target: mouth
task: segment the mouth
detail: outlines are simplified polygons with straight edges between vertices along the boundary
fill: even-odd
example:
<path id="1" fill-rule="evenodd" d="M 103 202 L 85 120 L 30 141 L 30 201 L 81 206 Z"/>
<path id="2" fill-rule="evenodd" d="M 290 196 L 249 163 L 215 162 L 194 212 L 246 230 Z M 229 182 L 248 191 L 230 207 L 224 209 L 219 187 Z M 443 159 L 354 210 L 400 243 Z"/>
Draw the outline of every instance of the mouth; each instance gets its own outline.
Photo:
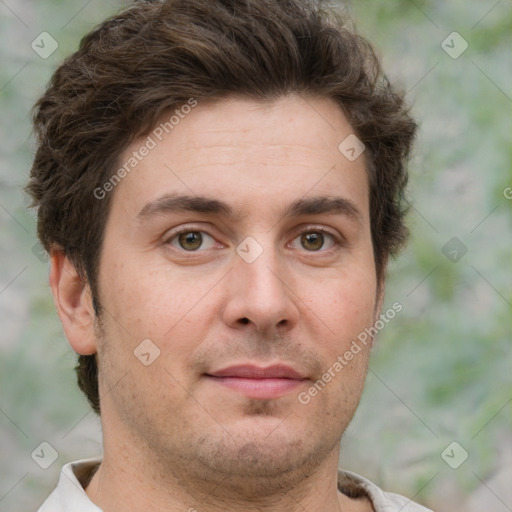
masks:
<path id="1" fill-rule="evenodd" d="M 249 398 L 260 399 L 276 399 L 295 391 L 309 379 L 289 366 L 281 364 L 263 367 L 247 364 L 227 367 L 204 375 L 204 376 L 214 383 L 223 387 L 239 393 Z"/>

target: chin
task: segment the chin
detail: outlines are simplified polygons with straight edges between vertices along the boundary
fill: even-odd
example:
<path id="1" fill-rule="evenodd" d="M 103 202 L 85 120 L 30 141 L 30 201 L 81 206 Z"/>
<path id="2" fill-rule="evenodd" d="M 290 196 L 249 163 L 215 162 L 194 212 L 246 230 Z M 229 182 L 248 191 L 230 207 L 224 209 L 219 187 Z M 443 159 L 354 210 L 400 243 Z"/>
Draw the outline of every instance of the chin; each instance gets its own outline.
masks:
<path id="1" fill-rule="evenodd" d="M 315 465 L 309 449 L 304 444 L 302 440 L 284 442 L 277 438 L 272 441 L 262 438 L 258 440 L 250 440 L 248 436 L 238 444 L 234 438 L 229 446 L 216 445 L 216 449 L 200 455 L 200 459 L 203 464 L 203 479 L 207 474 L 214 485 L 222 481 L 225 488 L 227 481 L 232 493 L 244 499 L 262 499 L 281 490 L 294 485 L 303 479 L 305 473 L 309 473 Z M 204 466 L 208 468 L 205 473 Z"/>
<path id="2" fill-rule="evenodd" d="M 270 418 L 260 418 L 244 421 L 234 425 L 221 435 L 221 439 L 211 436 L 203 438 L 196 446 L 196 457 L 201 462 L 203 478 L 207 472 L 215 480 L 229 479 L 230 484 L 240 492 L 250 489 L 252 493 L 269 493 L 272 489 L 276 491 L 299 481 L 312 472 L 329 454 L 336 444 L 336 439 L 329 440 L 324 436 L 309 431 L 284 419 Z"/>

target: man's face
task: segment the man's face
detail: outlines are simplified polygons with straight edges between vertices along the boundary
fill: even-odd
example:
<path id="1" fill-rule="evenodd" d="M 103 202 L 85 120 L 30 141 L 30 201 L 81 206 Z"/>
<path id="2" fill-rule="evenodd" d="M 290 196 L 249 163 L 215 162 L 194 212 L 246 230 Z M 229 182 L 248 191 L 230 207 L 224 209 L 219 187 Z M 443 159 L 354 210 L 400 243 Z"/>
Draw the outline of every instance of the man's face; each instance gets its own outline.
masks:
<path id="1" fill-rule="evenodd" d="M 99 275 L 99 300 L 104 309 L 97 344 L 100 372 L 100 394 L 106 446 L 121 442 L 160 466 L 172 467 L 180 474 L 201 474 L 206 478 L 276 478 L 304 471 L 337 454 L 337 445 L 358 404 L 366 374 L 369 346 L 364 348 L 308 401 L 299 400 L 348 349 L 358 334 L 375 321 L 377 284 L 370 233 L 368 181 L 363 156 L 350 162 L 337 147 L 353 131 L 338 106 L 329 99 L 289 97 L 267 104 L 233 98 L 210 104 L 199 104 L 163 138 L 157 144 L 116 187 L 105 231 Z M 121 157 L 121 165 L 146 143 L 145 137 L 135 142 Z"/>

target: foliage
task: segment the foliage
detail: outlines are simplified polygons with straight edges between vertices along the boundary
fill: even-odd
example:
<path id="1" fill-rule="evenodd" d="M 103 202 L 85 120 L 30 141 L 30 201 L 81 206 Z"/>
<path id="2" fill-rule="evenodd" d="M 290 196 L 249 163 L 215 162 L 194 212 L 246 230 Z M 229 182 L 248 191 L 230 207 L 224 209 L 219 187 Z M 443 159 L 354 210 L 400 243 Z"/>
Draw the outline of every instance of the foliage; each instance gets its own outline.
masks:
<path id="1" fill-rule="evenodd" d="M 359 31 L 374 41 L 389 76 L 405 90 L 421 127 L 416 152 L 411 164 L 410 196 L 413 205 L 409 219 L 412 236 L 408 250 L 390 265 L 386 304 L 403 303 L 403 310 L 381 333 L 371 362 L 367 386 L 358 412 L 343 441 L 342 464 L 373 479 L 386 487 L 443 510 L 438 504 L 449 495 L 462 503 L 481 484 L 474 474 L 483 479 L 501 469 L 497 457 L 503 442 L 512 440 L 511 316 L 510 215 L 512 203 L 502 192 L 512 186 L 510 138 L 511 129 L 510 2 L 470 2 L 361 0 L 347 5 Z M 0 309 L 3 330 L 0 346 L 0 413 L 1 449 L 5 460 L 0 481 L 1 509 L 35 509 L 53 486 L 64 461 L 95 455 L 99 451 L 100 431 L 75 383 L 74 355 L 64 339 L 47 286 L 48 262 L 38 259 L 33 220 L 21 191 L 28 174 L 33 150 L 28 112 L 58 62 L 78 45 L 78 37 L 119 7 L 112 2 L 90 3 L 82 0 L 31 2 L 23 1 L 0 4 L 0 27 L 4 44 L 0 46 L 0 104 L 4 120 L 0 140 L 0 221 L 3 253 L 0 275 Z M 61 454 L 57 462 L 45 472 L 36 466 L 29 453 L 43 440 L 49 441 Z M 469 452 L 469 460 L 454 471 L 441 459 L 441 452 L 454 439 Z M 59 42 L 59 49 L 47 59 L 40 59 L 29 46 L 33 39 L 45 30 Z M 444 52 L 440 43 L 455 30 L 469 43 L 468 49 L 455 60 Z M 456 264 L 445 256 L 445 244 L 455 235 L 467 248 L 467 253 Z"/>

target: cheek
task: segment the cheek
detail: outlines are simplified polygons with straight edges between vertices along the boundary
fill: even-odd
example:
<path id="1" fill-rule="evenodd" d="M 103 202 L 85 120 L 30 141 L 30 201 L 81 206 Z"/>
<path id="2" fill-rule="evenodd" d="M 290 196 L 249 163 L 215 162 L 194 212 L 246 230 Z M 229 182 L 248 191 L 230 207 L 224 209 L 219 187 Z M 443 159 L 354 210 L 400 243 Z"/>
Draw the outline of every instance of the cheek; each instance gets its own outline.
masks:
<path id="1" fill-rule="evenodd" d="M 373 269 L 365 268 L 359 271 L 353 268 L 351 271 L 330 280 L 325 280 L 322 286 L 318 287 L 314 293 L 310 290 L 308 304 L 312 312 L 318 316 L 329 329 L 335 344 L 339 348 L 341 341 L 348 341 L 373 323 L 376 303 L 376 281 L 373 276 Z"/>
<path id="2" fill-rule="evenodd" d="M 188 278 L 170 265 L 151 266 L 141 258 L 139 264 L 113 265 L 110 271 L 105 273 L 103 298 L 106 304 L 110 305 L 112 313 L 132 324 L 144 327 L 150 328 L 152 332 L 161 333 L 168 331 L 197 306 L 200 300 L 207 292 L 213 279 L 207 276 L 203 279 L 195 280 Z"/>
<path id="3" fill-rule="evenodd" d="M 113 270 L 105 281 L 105 292 L 102 299 L 111 319 L 109 326 L 113 335 L 112 339 L 117 339 L 118 351 L 127 354 L 123 364 L 135 365 L 136 370 L 140 370 L 138 361 L 133 357 L 133 352 L 143 340 L 149 339 L 159 349 L 159 364 L 163 364 L 173 372 L 186 365 L 193 352 L 208 336 L 208 331 L 213 324 L 216 311 L 214 293 L 208 294 L 219 278 L 210 275 L 200 279 L 191 279 L 174 269 L 162 268 L 137 273 L 125 266 Z"/>

